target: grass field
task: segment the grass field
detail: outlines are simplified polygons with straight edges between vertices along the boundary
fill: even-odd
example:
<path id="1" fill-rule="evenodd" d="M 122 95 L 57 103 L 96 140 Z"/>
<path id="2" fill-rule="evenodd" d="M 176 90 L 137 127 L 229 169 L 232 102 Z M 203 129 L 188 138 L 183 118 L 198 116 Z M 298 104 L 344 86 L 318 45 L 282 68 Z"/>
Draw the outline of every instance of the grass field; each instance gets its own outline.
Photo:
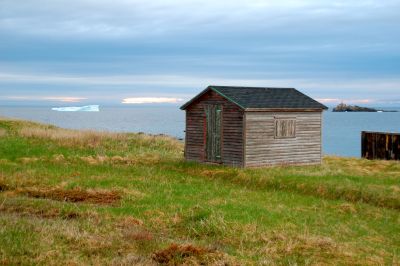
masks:
<path id="1" fill-rule="evenodd" d="M 400 265 L 400 162 L 370 161 L 352 158 L 325 157 L 321 166 L 274 167 L 255 169 L 240 169 L 191 163 L 183 160 L 183 144 L 169 137 L 68 130 L 29 122 L 4 119 L 0 120 L 0 264 L 11 265 L 19 264 L 82 265 L 92 264 L 125 265 L 179 264 L 244 265 Z"/>

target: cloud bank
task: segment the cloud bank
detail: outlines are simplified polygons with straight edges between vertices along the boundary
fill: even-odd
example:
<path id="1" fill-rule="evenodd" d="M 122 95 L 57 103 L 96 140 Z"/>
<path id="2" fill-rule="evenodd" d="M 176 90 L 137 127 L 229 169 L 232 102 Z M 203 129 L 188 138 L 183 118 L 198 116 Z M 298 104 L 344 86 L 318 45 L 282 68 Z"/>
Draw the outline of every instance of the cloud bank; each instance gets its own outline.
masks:
<path id="1" fill-rule="evenodd" d="M 157 97 L 135 97 L 131 98 L 126 98 L 122 100 L 122 103 L 125 104 L 140 104 L 159 103 L 178 103 L 183 101 L 183 99 L 177 98 Z"/>
<path id="2" fill-rule="evenodd" d="M 319 89 L 323 88 L 341 91 L 347 90 L 372 92 L 373 91 L 397 91 L 400 87 L 400 78 L 396 77 L 392 78 L 357 78 L 342 81 L 335 79 L 317 77 L 313 78 L 271 78 L 267 79 L 263 78 L 240 78 L 230 77 L 226 78 L 215 75 L 158 75 L 154 74 L 142 75 L 104 75 L 100 76 L 96 75 L 63 75 L 51 74 L 47 75 L 31 73 L 0 73 L 0 82 L 9 83 L 46 84 L 66 84 L 82 86 L 88 85 L 125 86 L 161 86 L 177 88 L 195 88 L 197 89 L 216 84 L 229 85 L 242 84 L 240 85 L 248 86 L 293 87 L 311 89 Z M 78 97 L 62 97 L 47 97 L 42 99 L 69 101 L 86 99 Z M 34 96 L 28 96 L 34 98 Z"/>
<path id="3" fill-rule="evenodd" d="M 316 100 L 322 103 L 327 104 L 338 104 L 342 102 L 344 103 L 357 104 L 366 104 L 373 103 L 376 101 L 372 99 L 351 99 L 347 98 L 343 99 L 335 98 L 337 99 L 327 98 L 317 98 Z"/>
<path id="4" fill-rule="evenodd" d="M 400 5 L 398 1 L 390 0 L 383 1 L 371 0 L 367 1 L 287 0 L 253 0 L 247 1 L 233 0 L 229 1 L 193 0 L 184 1 L 172 0 L 155 0 L 151 1 L 137 0 L 117 0 L 113 1 L 103 0 L 94 1 L 90 0 L 71 1 L 65 0 L 28 0 L 24 1 L 2 0 L 0 30 L 35 35 L 55 37 L 72 36 L 89 38 L 138 38 L 158 36 L 185 34 L 200 34 L 218 32 L 230 33 L 243 32 L 248 33 L 255 32 L 261 34 L 260 30 L 265 30 L 270 33 L 276 29 L 288 31 L 287 26 L 291 27 L 291 32 L 299 34 L 299 25 L 304 34 L 319 30 L 323 27 L 330 26 L 331 33 L 345 32 L 363 23 L 370 25 L 372 21 L 393 27 L 392 21 L 397 15 Z M 316 23 L 323 21 L 324 25 Z M 377 31 L 375 26 L 371 31 Z"/>
<path id="5" fill-rule="evenodd" d="M 12 100 L 31 101 L 51 101 L 64 102 L 68 102 L 72 103 L 79 102 L 83 100 L 84 100 L 88 99 L 84 97 L 79 97 L 59 96 L 13 96 L 5 96 L 4 98 Z M 1 99 L 1 95 L 0 97 Z"/>
<path id="6" fill-rule="evenodd" d="M 400 99 L 400 17 L 398 13 L 400 2 L 396 0 L 379 1 L 275 0 L 224 1 L 198 0 L 156 0 L 152 1 L 136 0 L 82 0 L 78 1 L 58 0 L 1 0 L 0 17 L 0 101 L 10 95 L 20 97 L 27 95 L 37 96 L 29 99 L 48 101 L 47 95 L 60 98 L 70 95 L 81 99 L 63 99 L 67 102 L 88 100 L 97 101 L 100 97 L 120 100 L 131 97 L 156 97 L 168 95 L 172 98 L 184 98 L 192 96 L 209 84 L 257 86 L 287 86 L 299 88 L 314 97 L 324 99 L 371 99 L 371 103 Z"/>

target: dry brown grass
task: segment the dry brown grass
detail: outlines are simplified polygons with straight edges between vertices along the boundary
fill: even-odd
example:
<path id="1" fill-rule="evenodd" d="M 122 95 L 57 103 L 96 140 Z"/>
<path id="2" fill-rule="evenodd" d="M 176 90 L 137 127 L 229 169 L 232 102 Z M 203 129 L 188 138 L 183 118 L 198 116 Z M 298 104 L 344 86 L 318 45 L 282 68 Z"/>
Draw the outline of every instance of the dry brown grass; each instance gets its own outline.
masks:
<path id="1" fill-rule="evenodd" d="M 263 264 L 270 264 L 275 265 L 276 263 L 286 265 L 299 265 L 298 257 L 305 258 L 304 264 L 309 265 L 385 265 L 384 257 L 390 257 L 390 254 L 382 253 L 381 256 L 374 255 L 374 248 L 359 248 L 348 243 L 339 242 L 330 237 L 317 235 L 313 235 L 309 233 L 290 233 L 284 230 L 279 231 L 273 231 L 267 234 L 262 234 L 261 238 L 264 243 L 264 247 L 260 250 L 264 255 Z M 396 265 L 397 259 L 393 258 L 394 265 Z M 366 256 L 364 254 L 371 254 Z"/>
<path id="2" fill-rule="evenodd" d="M 116 226 L 122 233 L 122 235 L 126 241 L 150 241 L 154 239 L 154 235 L 148 230 L 146 229 L 142 220 L 138 219 L 135 218 L 131 216 L 126 216 L 128 217 L 123 217 L 116 222 Z"/>
<path id="3" fill-rule="evenodd" d="M 147 257 L 146 256 L 142 256 L 132 253 L 126 256 L 122 257 L 115 257 L 113 261 L 112 260 L 111 265 L 116 266 L 125 266 L 140 265 L 147 266 L 158 265 L 158 264 Z"/>
<path id="4" fill-rule="evenodd" d="M 23 127 L 19 129 L 19 135 L 26 137 L 33 137 L 52 140 L 57 141 L 60 145 L 75 146 L 80 146 L 95 147 L 99 146 L 104 139 L 118 140 L 122 140 L 126 139 L 126 135 L 118 133 L 105 132 L 89 130 L 74 130 L 58 128 L 50 126 L 45 127 Z"/>
<path id="5" fill-rule="evenodd" d="M 262 250 L 266 257 L 266 261 L 280 261 L 285 262 L 282 264 L 291 264 L 290 261 L 298 257 L 303 257 L 308 258 L 310 265 L 328 265 L 337 264 L 334 262 L 346 262 L 347 265 L 354 265 L 360 263 L 360 265 L 366 265 L 370 261 L 366 258 L 365 261 L 358 261 L 356 251 L 348 249 L 336 242 L 330 237 L 319 236 L 307 234 L 285 234 L 284 231 L 274 231 L 267 235 L 260 236 L 262 240 L 265 244 Z"/>
<path id="6" fill-rule="evenodd" d="M 130 140 L 135 141 L 135 143 L 139 146 L 146 147 L 150 147 L 157 150 L 163 149 L 165 150 L 172 151 L 177 155 L 180 157 L 183 155 L 183 150 L 184 146 L 183 142 L 180 141 L 174 138 L 167 135 L 160 135 L 138 134 L 133 134 L 135 135 L 130 135 Z"/>
<path id="7" fill-rule="evenodd" d="M 5 129 L 1 128 L 0 129 L 0 137 L 3 137 L 7 135 L 7 131 Z"/>
<path id="8" fill-rule="evenodd" d="M 10 174 L 5 174 L 0 171 L 0 185 L 3 189 L 4 190 L 13 191 L 17 188 L 26 187 L 33 187 L 40 186 L 42 185 L 41 180 L 37 179 L 35 175 L 34 171 L 15 171 L 14 173 Z"/>
<path id="9" fill-rule="evenodd" d="M 166 160 L 161 158 L 160 154 L 154 153 L 143 153 L 141 154 L 125 156 L 109 156 L 105 155 L 87 156 L 81 156 L 77 157 L 73 156 L 66 157 L 62 154 L 54 154 L 52 157 L 48 158 L 44 156 L 38 157 L 21 157 L 16 160 L 16 162 L 24 164 L 28 164 L 38 162 L 66 163 L 71 162 L 82 161 L 90 165 L 99 165 L 103 164 L 116 165 L 125 165 L 129 166 L 136 165 L 150 165 L 159 163 Z M 3 163 L 8 163 L 5 159 Z"/>
<path id="10" fill-rule="evenodd" d="M 321 166 L 321 171 L 320 175 L 331 174 L 341 174 L 367 176 L 382 177 L 383 172 L 386 179 L 390 176 L 392 178 L 400 178 L 400 163 L 395 161 L 381 160 L 371 160 L 355 158 L 350 158 L 334 156 L 325 156 L 323 160 L 323 164 Z"/>
<path id="11" fill-rule="evenodd" d="M 121 218 L 117 223 L 117 226 L 121 228 L 129 228 L 133 226 L 139 226 L 143 225 L 143 221 L 139 219 L 129 216 Z"/>
<path id="12" fill-rule="evenodd" d="M 295 254 L 317 254 L 322 256 L 329 254 L 332 256 L 335 254 L 339 254 L 338 244 L 334 242 L 331 238 L 327 237 L 304 235 L 299 235 L 289 236 L 284 234 L 280 232 L 275 232 L 268 236 L 264 236 L 263 239 L 266 243 L 265 250 L 266 253 L 275 257 L 281 257 L 289 256 Z"/>
<path id="13" fill-rule="evenodd" d="M 37 138 L 56 141 L 59 145 L 71 147 L 82 147 L 95 148 L 104 145 L 104 141 L 111 141 L 113 145 L 117 145 L 118 151 L 126 150 L 128 146 L 128 143 L 132 143 L 138 147 L 145 147 L 148 149 L 162 149 L 175 152 L 179 155 L 179 151 L 183 151 L 183 143 L 172 137 L 165 135 L 156 135 L 124 133 L 116 133 L 104 131 L 84 130 L 76 130 L 59 128 L 52 126 L 46 126 L 33 124 L 29 126 L 21 126 L 18 130 L 19 135 L 30 138 Z"/>
<path id="14" fill-rule="evenodd" d="M 146 230 L 142 229 L 139 229 L 135 230 L 130 230 L 125 232 L 124 235 L 125 239 L 133 241 L 150 241 L 154 239 L 154 237 L 152 233 Z"/>
<path id="15" fill-rule="evenodd" d="M 19 157 L 17 161 L 22 163 L 23 164 L 28 164 L 30 163 L 39 161 L 42 158 L 32 157 L 21 157 L 20 159 Z"/>
<path id="16" fill-rule="evenodd" d="M 342 213 L 353 213 L 351 214 L 357 213 L 357 209 L 355 208 L 354 204 L 350 203 L 343 203 L 336 207 L 337 210 Z"/>
<path id="17" fill-rule="evenodd" d="M 161 158 L 159 154 L 149 153 L 146 153 L 135 156 L 104 156 L 100 155 L 94 156 L 84 156 L 80 157 L 81 160 L 91 165 L 107 164 L 116 165 L 134 165 L 139 164 L 146 165 L 151 164 L 149 165 L 156 164 L 160 162 L 161 162 Z"/>
<path id="18" fill-rule="evenodd" d="M 210 258 L 206 255 L 209 255 L 213 253 L 217 254 L 216 252 L 210 249 L 198 247 L 191 245 L 180 245 L 173 243 L 165 249 L 158 251 L 153 254 L 153 260 L 160 264 L 167 265 L 205 265 L 210 263 Z"/>
<path id="19" fill-rule="evenodd" d="M 0 192 L 5 191 L 9 189 L 9 185 L 3 180 L 0 178 Z"/>
<path id="20" fill-rule="evenodd" d="M 76 188 L 68 190 L 60 188 L 41 188 L 39 189 L 34 187 L 32 188 L 21 188 L 16 190 L 17 193 L 36 198 L 43 198 L 55 200 L 59 201 L 76 202 L 81 202 L 99 204 L 113 204 L 117 202 L 121 199 L 121 195 L 118 191 L 98 190 L 85 190 L 80 188 Z"/>

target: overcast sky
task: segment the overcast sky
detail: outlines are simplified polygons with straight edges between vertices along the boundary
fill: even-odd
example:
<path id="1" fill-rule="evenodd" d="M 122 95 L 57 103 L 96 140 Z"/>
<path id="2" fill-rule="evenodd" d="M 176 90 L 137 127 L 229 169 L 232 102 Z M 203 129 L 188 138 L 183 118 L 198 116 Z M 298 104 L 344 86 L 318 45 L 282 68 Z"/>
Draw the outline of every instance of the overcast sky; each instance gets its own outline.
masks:
<path id="1" fill-rule="evenodd" d="M 342 100 L 349 103 L 377 105 L 400 105 L 400 1 L 383 0 L 337 1 L 308 1 L 304 0 L 254 1 L 232 0 L 228 1 L 124 0 L 105 1 L 101 0 L 0 0 L 0 104 L 57 104 L 61 105 L 94 104 L 135 104 L 155 98 L 157 102 L 178 102 L 187 100 L 210 84 L 221 85 L 287 87 L 294 87 L 327 104 L 334 104 Z"/>

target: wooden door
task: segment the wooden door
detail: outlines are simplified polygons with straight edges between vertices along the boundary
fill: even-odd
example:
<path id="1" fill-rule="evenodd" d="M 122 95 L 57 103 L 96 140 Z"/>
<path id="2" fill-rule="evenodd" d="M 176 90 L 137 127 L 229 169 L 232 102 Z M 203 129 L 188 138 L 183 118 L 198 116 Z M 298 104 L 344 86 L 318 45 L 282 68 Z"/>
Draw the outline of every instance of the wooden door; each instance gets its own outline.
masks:
<path id="1" fill-rule="evenodd" d="M 222 107 L 221 105 L 205 105 L 206 127 L 206 135 L 205 133 L 206 142 L 205 140 L 206 145 L 205 149 L 206 155 L 206 160 L 212 162 L 221 162 L 221 141 Z"/>

